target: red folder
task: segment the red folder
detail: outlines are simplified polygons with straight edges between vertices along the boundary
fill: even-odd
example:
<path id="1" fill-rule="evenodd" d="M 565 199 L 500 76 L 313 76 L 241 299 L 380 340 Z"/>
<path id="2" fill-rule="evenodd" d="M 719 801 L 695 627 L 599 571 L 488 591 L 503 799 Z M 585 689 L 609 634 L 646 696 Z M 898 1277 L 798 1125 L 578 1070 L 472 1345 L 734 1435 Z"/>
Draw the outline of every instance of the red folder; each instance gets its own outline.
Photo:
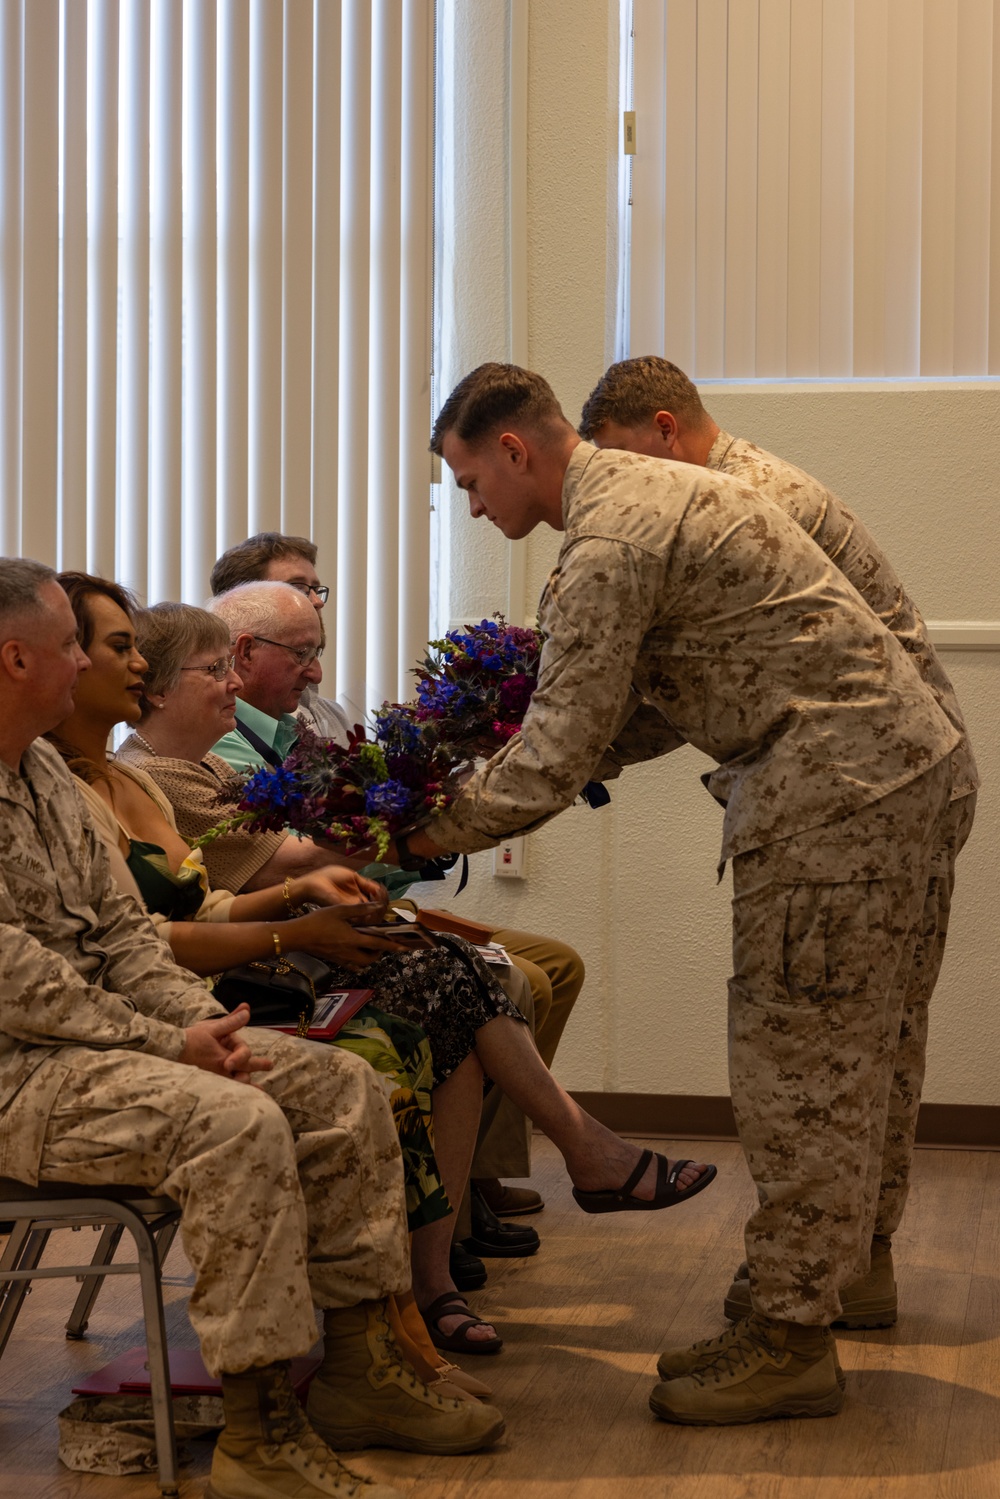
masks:
<path id="1" fill-rule="evenodd" d="M 142 1346 L 127 1351 L 73 1387 L 73 1395 L 111 1396 L 122 1394 L 149 1395 L 150 1389 L 146 1347 Z M 174 1396 L 189 1395 L 221 1395 L 221 1384 L 207 1372 L 198 1349 L 170 1349 L 169 1356 L 171 1391 Z M 297 1394 L 303 1398 L 321 1359 L 318 1353 L 291 1360 L 291 1379 Z"/>

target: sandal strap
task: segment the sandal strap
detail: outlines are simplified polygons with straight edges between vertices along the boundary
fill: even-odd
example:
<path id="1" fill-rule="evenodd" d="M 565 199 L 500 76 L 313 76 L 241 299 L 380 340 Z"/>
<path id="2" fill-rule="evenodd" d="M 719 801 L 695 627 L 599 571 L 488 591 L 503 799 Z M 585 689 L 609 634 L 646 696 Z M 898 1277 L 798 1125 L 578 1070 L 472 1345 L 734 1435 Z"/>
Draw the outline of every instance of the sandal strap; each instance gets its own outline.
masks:
<path id="1" fill-rule="evenodd" d="M 423 1318 L 428 1321 L 438 1322 L 443 1315 L 460 1315 L 464 1314 L 475 1321 L 467 1302 L 460 1292 L 455 1291 L 443 1293 L 420 1311 Z"/>
<path id="2" fill-rule="evenodd" d="M 641 1179 L 653 1157 L 653 1152 L 646 1148 L 642 1153 L 635 1169 L 626 1181 L 617 1191 L 615 1195 L 623 1200 L 631 1195 L 633 1189 Z"/>
<path id="3" fill-rule="evenodd" d="M 672 1170 L 667 1178 L 667 1184 L 671 1187 L 675 1188 L 680 1174 L 685 1168 L 693 1163 L 690 1158 L 676 1161 Z M 665 1158 L 660 1158 L 664 1160 L 664 1165 L 668 1164 Z M 660 1184 L 658 1180 L 658 1193 Z"/>

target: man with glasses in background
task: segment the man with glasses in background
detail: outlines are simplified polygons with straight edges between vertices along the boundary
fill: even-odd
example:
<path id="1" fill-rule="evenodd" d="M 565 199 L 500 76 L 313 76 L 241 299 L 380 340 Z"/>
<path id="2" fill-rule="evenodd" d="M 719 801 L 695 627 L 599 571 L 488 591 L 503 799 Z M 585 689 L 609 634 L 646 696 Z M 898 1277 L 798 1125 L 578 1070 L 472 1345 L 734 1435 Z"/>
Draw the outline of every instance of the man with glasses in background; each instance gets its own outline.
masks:
<path id="1" fill-rule="evenodd" d="M 244 584 L 261 581 L 286 583 L 306 597 L 317 613 L 325 646 L 322 612 L 330 593 L 329 587 L 321 583 L 316 567 L 317 547 L 309 538 L 273 532 L 261 532 L 230 548 L 217 560 L 210 577 L 211 594 L 218 596 Z M 352 726 L 349 716 L 335 701 L 321 696 L 317 684 L 309 682 L 300 695 L 296 713 L 301 722 L 323 737 L 333 737 L 343 744 Z"/>

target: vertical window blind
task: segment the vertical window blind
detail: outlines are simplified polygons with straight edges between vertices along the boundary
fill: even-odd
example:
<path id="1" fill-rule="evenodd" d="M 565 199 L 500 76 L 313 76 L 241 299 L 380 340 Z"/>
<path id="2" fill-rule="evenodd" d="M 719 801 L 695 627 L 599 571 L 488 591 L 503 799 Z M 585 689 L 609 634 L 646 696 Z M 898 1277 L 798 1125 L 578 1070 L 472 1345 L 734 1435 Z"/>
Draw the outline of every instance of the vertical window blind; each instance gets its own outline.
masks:
<path id="1" fill-rule="evenodd" d="M 320 573 L 334 588 L 325 684 L 358 709 L 408 692 L 407 670 L 428 637 L 434 5 L 423 0 L 0 0 L 0 541 L 3 551 L 115 576 L 149 599 L 203 600 L 216 553 L 260 528 L 309 534 L 318 544 Z"/>
<path id="2" fill-rule="evenodd" d="M 632 177 L 630 349 L 663 354 L 700 378 L 975 376 L 1000 372 L 1000 8 L 997 0 L 634 0 L 632 13 L 637 150 Z"/>

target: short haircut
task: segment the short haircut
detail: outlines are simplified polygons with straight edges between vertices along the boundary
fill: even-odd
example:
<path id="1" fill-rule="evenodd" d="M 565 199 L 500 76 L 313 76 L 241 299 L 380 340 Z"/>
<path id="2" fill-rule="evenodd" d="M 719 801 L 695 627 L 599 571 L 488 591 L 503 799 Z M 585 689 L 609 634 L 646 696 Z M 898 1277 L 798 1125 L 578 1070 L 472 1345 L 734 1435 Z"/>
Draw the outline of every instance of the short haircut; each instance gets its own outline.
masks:
<path id="1" fill-rule="evenodd" d="M 312 617 L 318 618 L 317 612 L 305 600 L 303 595 L 286 583 L 275 581 L 258 581 L 240 585 L 210 600 L 208 609 L 226 623 L 232 643 L 241 634 L 272 636 L 285 625 L 286 611 L 282 609 L 282 603 L 290 596 L 307 607 Z"/>
<path id="2" fill-rule="evenodd" d="M 289 556 L 303 556 L 310 564 L 315 565 L 317 553 L 316 545 L 308 538 L 269 531 L 259 533 L 227 549 L 217 560 L 210 575 L 211 593 L 217 596 L 243 584 L 264 580 L 268 566 L 272 561 Z"/>
<path id="3" fill-rule="evenodd" d="M 134 622 L 139 606 L 135 597 L 131 592 L 115 582 L 77 571 L 69 571 L 58 574 L 57 581 L 67 594 L 78 624 L 78 638 L 83 651 L 87 650 L 93 638 L 93 623 L 86 600 L 96 595 L 105 597 L 115 604 Z"/>
<path id="4" fill-rule="evenodd" d="M 684 428 L 699 429 L 708 417 L 696 387 L 684 372 L 667 360 L 656 356 L 641 356 L 613 364 L 600 379 L 584 405 L 578 430 L 582 437 L 589 439 L 608 421 L 627 428 L 639 426 L 660 410 L 670 411 Z"/>
<path id="5" fill-rule="evenodd" d="M 542 376 L 514 365 L 494 362 L 482 364 L 461 380 L 444 403 L 434 425 L 430 446 L 432 452 L 441 456 L 445 434 L 452 430 L 461 441 L 473 444 L 499 428 L 511 424 L 547 431 L 554 431 L 569 424 L 549 384 Z"/>
<path id="6" fill-rule="evenodd" d="M 0 561 L 0 631 L 5 631 L 12 620 L 18 616 L 44 612 L 46 607 L 40 597 L 40 589 L 46 582 L 56 581 L 56 572 L 50 567 L 30 559 L 2 557 Z"/>
<path id="7" fill-rule="evenodd" d="M 182 603 L 162 602 L 139 613 L 136 619 L 137 646 L 148 665 L 144 686 L 143 708 L 144 716 L 151 710 L 147 695 L 169 692 L 179 683 L 182 666 L 190 655 L 215 649 L 220 655 L 228 655 L 230 646 L 229 627 L 223 619 L 204 609 Z"/>

